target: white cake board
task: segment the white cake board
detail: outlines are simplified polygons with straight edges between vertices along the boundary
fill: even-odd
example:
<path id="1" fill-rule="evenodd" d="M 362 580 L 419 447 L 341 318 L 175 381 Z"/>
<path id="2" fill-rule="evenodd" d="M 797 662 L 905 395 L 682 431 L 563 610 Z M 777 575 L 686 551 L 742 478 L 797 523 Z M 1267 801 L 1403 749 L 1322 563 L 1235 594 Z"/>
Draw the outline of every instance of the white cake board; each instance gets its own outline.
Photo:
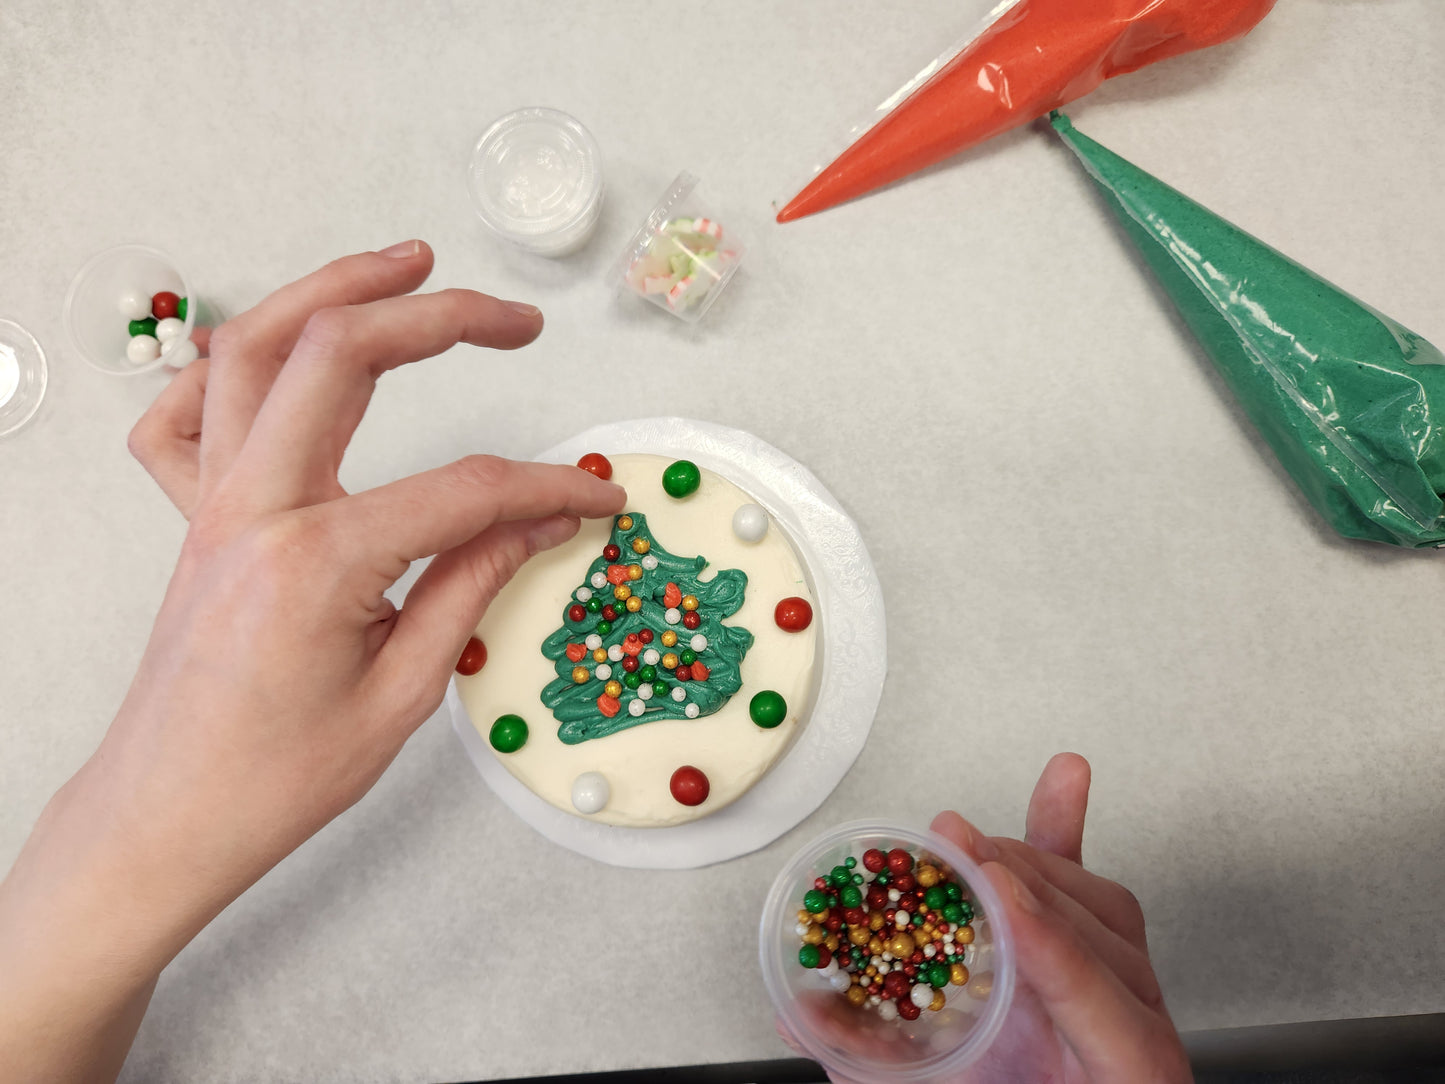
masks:
<path id="1" fill-rule="evenodd" d="M 816 690 L 810 715 L 791 747 L 751 790 L 716 814 L 686 824 L 653 829 L 611 827 L 557 809 L 530 791 L 498 761 L 468 717 L 453 681 L 445 698 L 454 729 L 482 778 L 516 815 L 552 842 L 612 866 L 652 869 L 692 869 L 742 856 L 774 841 L 816 810 L 847 773 L 866 742 L 884 685 L 887 652 L 884 604 L 876 571 L 857 527 L 812 473 L 783 453 L 748 433 L 701 421 L 678 418 L 650 418 L 600 425 L 538 455 L 539 461 L 573 463 L 587 452 L 635 452 L 689 459 L 734 481 L 761 503 L 794 541 L 811 578 L 821 630 Z"/>

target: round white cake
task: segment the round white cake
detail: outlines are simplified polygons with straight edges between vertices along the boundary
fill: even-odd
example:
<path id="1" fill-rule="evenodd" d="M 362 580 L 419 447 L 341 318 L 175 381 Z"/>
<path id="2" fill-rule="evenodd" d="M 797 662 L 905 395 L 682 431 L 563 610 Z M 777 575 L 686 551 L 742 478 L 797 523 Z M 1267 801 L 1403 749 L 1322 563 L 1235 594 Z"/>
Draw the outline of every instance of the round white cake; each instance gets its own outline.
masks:
<path id="1" fill-rule="evenodd" d="M 470 720 L 499 761 L 528 788 L 559 809 L 603 823 L 631 827 L 665 827 L 704 817 L 733 802 L 759 780 L 787 748 L 810 710 L 819 627 L 806 571 L 787 535 L 747 493 L 713 472 L 652 455 L 620 454 L 601 461 L 628 493 L 627 507 L 620 516 L 585 522 L 570 542 L 532 558 L 494 600 L 476 631 L 487 659 L 479 672 L 455 678 Z"/>

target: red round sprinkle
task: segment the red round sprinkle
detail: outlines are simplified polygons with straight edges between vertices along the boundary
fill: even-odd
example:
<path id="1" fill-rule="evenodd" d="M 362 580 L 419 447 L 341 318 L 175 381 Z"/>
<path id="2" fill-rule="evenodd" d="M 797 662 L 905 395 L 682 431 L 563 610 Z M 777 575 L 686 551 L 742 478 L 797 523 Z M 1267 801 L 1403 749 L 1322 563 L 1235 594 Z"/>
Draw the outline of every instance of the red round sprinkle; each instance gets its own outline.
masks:
<path id="1" fill-rule="evenodd" d="M 795 596 L 782 599 L 775 607 L 775 623 L 784 630 L 794 632 L 805 630 L 811 624 L 813 617 L 812 607 L 807 600 Z"/>
<path id="2" fill-rule="evenodd" d="M 903 966 L 903 972 L 907 977 L 912 978 L 916 977 L 918 968 L 914 963 L 908 963 Z"/>
<path id="3" fill-rule="evenodd" d="M 609 604 L 603 607 L 601 611 L 602 619 L 610 622 L 616 620 L 617 616 L 617 611 L 614 605 Z"/>
<path id="4" fill-rule="evenodd" d="M 905 873 L 895 879 L 893 886 L 901 892 L 914 891 L 916 883 L 914 878 L 910 873 Z"/>
<path id="5" fill-rule="evenodd" d="M 887 864 L 890 875 L 896 878 L 908 873 L 912 869 L 913 859 L 909 852 L 901 848 L 894 848 L 887 854 Z"/>
<path id="6" fill-rule="evenodd" d="M 180 299 L 177 294 L 167 291 L 163 291 L 155 294 L 152 299 L 152 315 L 157 319 L 171 318 L 177 315 Z"/>
<path id="7" fill-rule="evenodd" d="M 456 665 L 456 671 L 463 676 L 472 676 L 481 670 L 487 661 L 487 651 L 483 642 L 475 637 L 470 637 Z"/>
<path id="8" fill-rule="evenodd" d="M 906 976 L 900 971 L 892 970 L 883 978 L 883 988 L 887 996 L 891 998 L 898 998 L 907 994 L 910 986 Z"/>
<path id="9" fill-rule="evenodd" d="M 832 952 L 824 945 L 818 947 L 819 957 L 819 961 L 816 966 L 820 969 L 827 967 L 832 958 Z"/>
<path id="10" fill-rule="evenodd" d="M 673 774 L 670 781 L 670 791 L 675 800 L 684 805 L 695 806 L 702 804 L 707 798 L 710 791 L 710 784 L 705 774 L 694 766 L 684 766 L 677 769 Z"/>
<path id="11" fill-rule="evenodd" d="M 909 962 L 914 965 L 918 965 L 922 963 L 925 957 L 921 950 L 916 949 L 910 956 Z"/>
<path id="12" fill-rule="evenodd" d="M 827 930 L 832 933 L 837 933 L 841 929 L 844 920 L 842 916 L 834 914 L 829 916 L 824 925 Z"/>
<path id="13" fill-rule="evenodd" d="M 916 899 L 911 896 L 905 896 L 900 899 L 899 904 L 902 910 L 911 914 L 917 910 L 918 903 Z"/>
<path id="14" fill-rule="evenodd" d="M 700 625 L 701 621 L 701 617 L 697 611 L 689 611 L 683 614 L 682 621 L 683 625 L 689 630 L 696 630 Z"/>
<path id="15" fill-rule="evenodd" d="M 873 885 L 869 887 L 866 898 L 867 904 L 870 910 L 879 910 L 885 908 L 888 901 L 886 891 L 882 886 Z"/>
<path id="16" fill-rule="evenodd" d="M 917 1019 L 921 1013 L 921 1009 L 912 1001 L 910 996 L 902 996 L 897 999 L 898 1013 L 904 1019 L 909 1021 Z"/>
<path id="17" fill-rule="evenodd" d="M 625 655 L 621 663 L 622 669 L 627 673 L 635 672 L 639 667 L 639 661 L 634 655 Z"/>
<path id="18" fill-rule="evenodd" d="M 688 682 L 691 678 L 690 666 L 678 666 L 675 671 L 675 675 L 678 681 L 683 682 Z"/>
<path id="19" fill-rule="evenodd" d="M 587 616 L 587 612 L 584 606 L 580 604 L 575 604 L 568 608 L 568 621 L 575 623 L 579 623 L 585 620 Z"/>
<path id="20" fill-rule="evenodd" d="M 876 848 L 870 848 L 863 854 L 863 864 L 866 870 L 873 873 L 881 872 L 886 866 L 887 859 L 884 853 Z"/>
<path id="21" fill-rule="evenodd" d="M 842 918 L 845 922 L 851 925 L 862 925 L 866 920 L 866 916 L 862 908 L 847 908 L 843 910 Z"/>
<path id="22" fill-rule="evenodd" d="M 641 643 L 645 645 L 651 643 L 654 639 L 654 631 L 648 628 L 644 628 L 637 634 Z"/>
<path id="23" fill-rule="evenodd" d="M 620 547 L 615 544 L 608 543 L 602 551 L 604 559 L 610 562 L 617 561 L 621 553 Z"/>
<path id="24" fill-rule="evenodd" d="M 821 877 L 815 879 L 814 884 L 814 888 L 819 891 L 826 891 L 829 887 L 829 882 L 825 879 Z"/>
<path id="25" fill-rule="evenodd" d="M 605 456 L 595 452 L 586 454 L 579 459 L 576 465 L 583 470 L 593 474 L 603 480 L 611 480 L 613 469 L 611 463 Z"/>

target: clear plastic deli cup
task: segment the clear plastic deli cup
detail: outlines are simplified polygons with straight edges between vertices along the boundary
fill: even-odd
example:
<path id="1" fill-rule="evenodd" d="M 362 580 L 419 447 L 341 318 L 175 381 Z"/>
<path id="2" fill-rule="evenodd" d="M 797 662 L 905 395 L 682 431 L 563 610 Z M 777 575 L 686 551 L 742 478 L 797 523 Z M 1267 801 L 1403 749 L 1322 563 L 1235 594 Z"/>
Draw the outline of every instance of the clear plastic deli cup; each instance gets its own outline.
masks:
<path id="1" fill-rule="evenodd" d="M 88 261 L 74 277 L 64 304 L 63 321 L 73 349 L 92 367 L 113 375 L 135 375 L 167 365 L 180 369 L 198 356 L 190 337 L 201 307 L 186 276 L 169 256 L 145 245 L 128 244 L 106 250 Z"/>
<path id="2" fill-rule="evenodd" d="M 526 251 L 546 257 L 559 257 L 576 251 L 591 237 L 600 216 L 604 189 L 598 145 L 591 134 L 576 118 L 555 109 L 536 107 L 516 110 L 494 121 L 476 141 L 468 165 L 468 187 L 476 213 L 494 234 Z"/>
<path id="3" fill-rule="evenodd" d="M 974 863 L 957 846 L 934 834 L 877 822 L 854 822 L 840 827 L 806 845 L 780 873 L 767 896 L 760 924 L 760 965 L 779 1023 L 808 1054 L 833 1073 L 852 1080 L 943 1084 L 982 1056 L 1001 1029 L 1013 999 L 1015 976 L 1012 942 L 995 894 Z"/>

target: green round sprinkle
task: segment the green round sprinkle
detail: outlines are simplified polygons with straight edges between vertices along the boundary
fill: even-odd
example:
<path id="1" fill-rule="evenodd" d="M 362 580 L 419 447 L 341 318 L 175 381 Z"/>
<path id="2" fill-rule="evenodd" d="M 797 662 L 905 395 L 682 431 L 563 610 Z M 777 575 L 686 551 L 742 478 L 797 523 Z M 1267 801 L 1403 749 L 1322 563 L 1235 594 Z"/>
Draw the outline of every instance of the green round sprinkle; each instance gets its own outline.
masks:
<path id="1" fill-rule="evenodd" d="M 635 672 L 627 674 L 622 681 L 627 688 L 635 690 L 640 686 L 642 680 L 639 674 Z"/>
<path id="2" fill-rule="evenodd" d="M 915 912 L 912 916 L 911 919 L 912 924 L 916 926 L 922 926 L 924 922 L 924 917 L 922 913 Z"/>
<path id="3" fill-rule="evenodd" d="M 944 905 L 941 912 L 944 918 L 951 923 L 960 924 L 963 919 L 963 913 L 961 907 L 955 902 L 949 902 Z"/>
<path id="4" fill-rule="evenodd" d="M 600 612 L 602 608 L 602 604 L 598 598 L 594 597 L 588 600 L 585 607 L 589 613 L 595 614 Z"/>
<path id="5" fill-rule="evenodd" d="M 785 700 L 779 693 L 771 690 L 764 690 L 754 695 L 750 702 L 749 710 L 752 721 L 761 728 L 770 729 L 777 727 L 786 717 L 787 707 Z"/>
<path id="6" fill-rule="evenodd" d="M 821 891 L 814 888 L 805 893 L 803 904 L 808 913 L 818 913 L 828 907 L 828 897 Z"/>
<path id="7" fill-rule="evenodd" d="M 852 882 L 856 885 L 861 886 L 864 882 L 864 877 L 860 874 L 855 873 L 852 877 Z"/>
<path id="8" fill-rule="evenodd" d="M 949 983 L 949 971 L 940 963 L 934 963 L 928 969 L 928 980 L 931 986 L 935 988 L 943 988 Z"/>
<path id="9" fill-rule="evenodd" d="M 883 887 L 890 883 L 890 879 L 886 871 L 880 871 L 875 877 L 873 882 Z"/>
<path id="10" fill-rule="evenodd" d="M 649 665 L 645 665 L 640 668 L 637 673 L 642 681 L 653 682 L 656 678 L 657 672 L 656 667 Z"/>
<path id="11" fill-rule="evenodd" d="M 806 968 L 816 968 L 819 962 L 820 956 L 819 952 L 816 946 L 809 944 L 805 944 L 800 948 L 798 956 L 800 964 Z"/>
<path id="12" fill-rule="evenodd" d="M 598 623 L 595 629 L 596 633 L 601 636 L 607 636 L 612 630 L 612 623 L 608 621 L 604 620 Z"/>
<path id="13" fill-rule="evenodd" d="M 669 694 L 669 687 L 667 683 L 661 680 L 658 680 L 653 683 L 654 695 L 659 698 L 666 698 Z"/>
<path id="14" fill-rule="evenodd" d="M 701 480 L 700 471 L 696 464 L 688 460 L 678 460 L 669 465 L 663 472 L 662 482 L 664 490 L 670 496 L 678 499 L 685 498 L 698 490 Z"/>
<path id="15" fill-rule="evenodd" d="M 513 753 L 523 747 L 528 739 L 528 725 L 520 716 L 513 714 L 504 714 L 497 719 L 489 730 L 489 741 L 493 748 L 502 753 Z"/>
<path id="16" fill-rule="evenodd" d="M 948 900 L 955 902 L 960 901 L 963 895 L 961 886 L 955 882 L 950 882 L 945 885 L 945 892 Z"/>
<path id="17" fill-rule="evenodd" d="M 842 906 L 846 908 L 855 908 L 861 906 L 863 898 L 859 888 L 850 884 L 841 889 L 839 895 L 839 899 Z"/>
<path id="18" fill-rule="evenodd" d="M 184 321 L 187 317 L 188 313 L 188 297 L 183 297 L 179 299 L 177 310 L 177 317 Z"/>
<path id="19" fill-rule="evenodd" d="M 128 321 L 128 333 L 133 337 L 141 334 L 155 336 L 157 323 L 156 319 L 149 317 L 141 319 Z"/>
<path id="20" fill-rule="evenodd" d="M 844 865 L 850 870 L 854 869 L 857 865 L 857 861 L 856 857 L 850 856 L 845 859 Z"/>
<path id="21" fill-rule="evenodd" d="M 833 867 L 828 876 L 829 881 L 836 887 L 842 887 L 850 882 L 851 878 L 849 872 L 845 866 L 840 865 Z"/>
<path id="22" fill-rule="evenodd" d="M 948 901 L 946 891 L 939 886 L 935 885 L 927 890 L 925 894 L 924 900 L 927 906 L 931 910 L 936 911 L 943 907 Z"/>
<path id="23" fill-rule="evenodd" d="M 682 652 L 679 657 L 682 665 L 689 666 L 697 660 L 697 654 L 690 649 Z"/>

